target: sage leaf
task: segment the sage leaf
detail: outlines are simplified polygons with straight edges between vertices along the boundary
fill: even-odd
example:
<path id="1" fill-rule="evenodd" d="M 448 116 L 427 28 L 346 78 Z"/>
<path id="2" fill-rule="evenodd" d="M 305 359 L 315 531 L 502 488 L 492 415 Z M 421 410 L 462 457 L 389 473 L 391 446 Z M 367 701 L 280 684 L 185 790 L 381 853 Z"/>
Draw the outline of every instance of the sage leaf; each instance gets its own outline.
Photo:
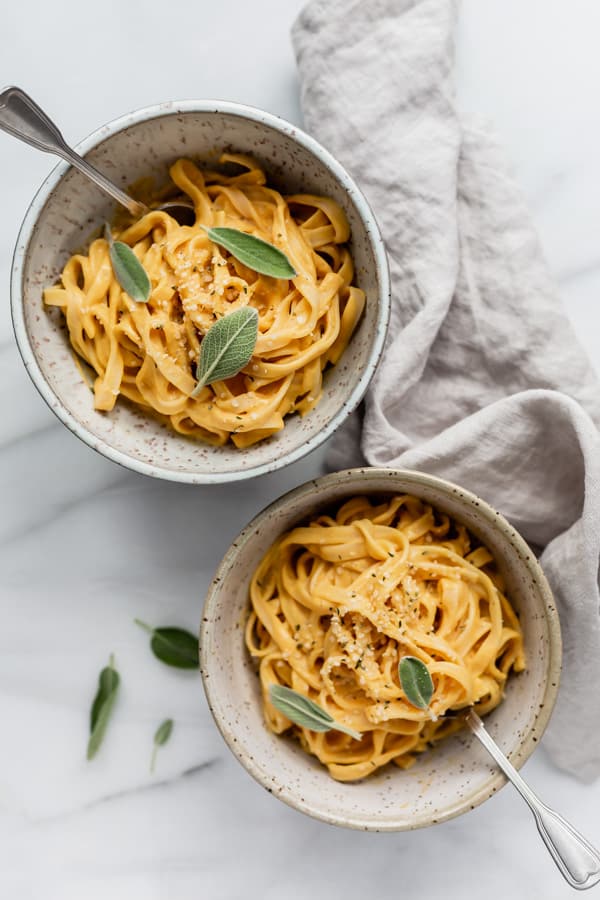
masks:
<path id="1" fill-rule="evenodd" d="M 105 230 L 105 237 L 109 245 L 109 253 L 114 274 L 123 290 L 136 302 L 148 302 L 151 292 L 151 283 L 148 275 L 131 248 L 123 242 L 114 240 L 107 224 Z"/>
<path id="2" fill-rule="evenodd" d="M 233 256 L 245 265 L 258 273 L 280 279 L 288 279 L 294 277 L 297 273 L 284 253 L 272 244 L 254 235 L 229 227 L 205 228 L 210 240 L 229 251 Z"/>
<path id="3" fill-rule="evenodd" d="M 430 673 L 426 665 L 418 658 L 411 656 L 406 656 L 401 659 L 398 667 L 400 682 L 406 698 L 410 704 L 420 709 L 427 709 L 433 695 L 434 687 Z"/>
<path id="4" fill-rule="evenodd" d="M 258 334 L 258 311 L 252 307 L 245 306 L 221 318 L 208 330 L 201 343 L 197 371 L 198 382 L 191 395 L 193 397 L 197 396 L 205 385 L 234 376 L 247 365 L 251 358 L 255 347 Z"/>
<path id="5" fill-rule="evenodd" d="M 150 769 L 151 773 L 154 773 L 158 748 L 166 744 L 170 737 L 172 732 L 174 723 L 172 719 L 168 718 L 163 721 L 156 730 L 154 737 L 154 743 L 151 760 Z"/>
<path id="6" fill-rule="evenodd" d="M 347 734 L 356 740 L 362 740 L 362 734 L 338 722 L 327 712 L 309 698 L 290 688 L 277 684 L 271 684 L 269 691 L 270 701 L 275 708 L 295 724 L 317 732 L 323 732 L 331 730 L 336 730 Z"/>
<path id="7" fill-rule="evenodd" d="M 134 622 L 151 635 L 150 645 L 152 651 L 157 658 L 167 665 L 178 668 L 187 669 L 199 669 L 199 654 L 198 639 L 191 632 L 175 627 L 166 627 L 154 628 L 136 618 Z"/>
<path id="8" fill-rule="evenodd" d="M 99 676 L 98 689 L 92 705 L 90 716 L 90 735 L 87 747 L 87 759 L 91 760 L 96 754 L 102 743 L 116 697 L 120 681 L 120 677 L 114 666 L 114 656 L 111 654 L 108 666 L 102 669 Z"/>

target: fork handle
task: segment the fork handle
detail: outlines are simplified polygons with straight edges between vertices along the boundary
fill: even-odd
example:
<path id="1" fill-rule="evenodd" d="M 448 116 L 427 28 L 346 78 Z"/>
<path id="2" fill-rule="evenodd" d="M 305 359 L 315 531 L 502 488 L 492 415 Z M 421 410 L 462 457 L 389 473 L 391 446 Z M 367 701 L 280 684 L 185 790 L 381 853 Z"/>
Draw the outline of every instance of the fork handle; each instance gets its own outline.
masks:
<path id="1" fill-rule="evenodd" d="M 565 819 L 536 797 L 534 802 L 527 801 L 533 813 L 538 831 L 556 864 L 566 880 L 574 889 L 583 890 L 591 887 L 600 881 L 600 856 L 595 848 Z"/>
<path id="2" fill-rule="evenodd" d="M 18 87 L 12 86 L 0 92 L 0 128 L 6 132 L 39 150 L 58 155 L 79 170 L 134 215 L 141 216 L 148 210 L 145 206 L 132 198 L 113 183 L 68 146 L 56 125 L 28 94 Z"/>
<path id="3" fill-rule="evenodd" d="M 538 831 L 547 848 L 566 881 L 575 889 L 584 890 L 600 882 L 600 853 L 569 823 L 561 816 L 541 801 L 524 780 L 491 737 L 477 714 L 472 709 L 465 718 L 471 730 L 487 750 L 524 799 L 533 813 Z"/>

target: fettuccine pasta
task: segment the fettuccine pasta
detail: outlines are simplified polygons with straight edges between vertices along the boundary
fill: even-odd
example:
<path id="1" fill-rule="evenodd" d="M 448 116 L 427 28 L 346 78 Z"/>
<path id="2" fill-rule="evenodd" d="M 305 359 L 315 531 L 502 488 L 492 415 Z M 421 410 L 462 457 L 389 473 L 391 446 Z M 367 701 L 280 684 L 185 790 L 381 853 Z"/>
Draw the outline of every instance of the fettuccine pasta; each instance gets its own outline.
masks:
<path id="1" fill-rule="evenodd" d="M 351 781 L 365 777 L 391 762 L 404 769 L 412 764 L 419 753 L 459 728 L 461 722 L 444 714 L 473 704 L 482 716 L 500 703 L 508 673 L 525 669 L 522 634 L 518 618 L 503 591 L 503 583 L 490 552 L 483 545 L 474 546 L 467 529 L 413 496 L 404 495 L 382 500 L 357 497 L 345 502 L 337 512 L 316 516 L 309 524 L 292 529 L 273 544 L 255 571 L 250 586 L 251 609 L 246 628 L 246 645 L 259 666 L 265 719 L 269 728 L 277 734 L 288 732 L 298 737 L 303 748 L 322 762 L 336 780 Z M 338 721 L 363 734 L 360 742 L 336 730 L 318 733 L 292 723 L 269 702 L 269 687 L 280 683 L 309 697 Z M 399 681 L 398 664 L 403 656 L 415 656 L 428 666 L 435 692 L 427 710 L 409 704 Z"/>
<path id="2" fill-rule="evenodd" d="M 131 247 L 151 279 L 152 291 L 149 303 L 135 302 L 123 291 L 113 273 L 106 239 L 94 239 L 86 254 L 74 254 L 64 267 L 59 284 L 44 291 L 45 303 L 63 310 L 73 350 L 95 371 L 94 408 L 109 412 L 120 395 L 163 418 L 176 431 L 220 446 L 231 440 L 237 447 L 244 448 L 283 429 L 286 414 L 309 412 L 320 401 L 324 368 L 338 362 L 360 318 L 365 300 L 364 293 L 353 284 L 353 262 L 348 249 L 349 225 L 341 207 L 330 198 L 301 194 L 285 197 L 267 185 L 264 171 L 248 156 L 224 154 L 219 162 L 238 165 L 241 173 L 230 176 L 214 171 L 202 171 L 189 160 L 179 159 L 169 170 L 177 195 L 192 198 L 197 222 L 183 227 L 165 211 L 154 209 L 114 236 Z M 259 312 L 259 333 L 252 360 L 237 376 L 205 386 L 196 398 L 191 396 L 196 383 L 195 373 L 202 338 L 218 318 L 249 304 Z M 261 276 L 210 241 L 202 226 L 235 228 L 260 237 L 284 251 L 298 275 L 290 280 Z"/>

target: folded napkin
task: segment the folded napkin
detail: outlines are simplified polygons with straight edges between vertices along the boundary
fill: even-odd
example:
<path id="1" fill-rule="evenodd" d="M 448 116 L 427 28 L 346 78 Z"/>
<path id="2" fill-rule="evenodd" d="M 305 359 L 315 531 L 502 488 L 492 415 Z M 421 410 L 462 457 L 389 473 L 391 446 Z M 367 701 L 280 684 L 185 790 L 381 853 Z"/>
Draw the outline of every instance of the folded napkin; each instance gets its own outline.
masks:
<path id="1" fill-rule="evenodd" d="M 453 89 L 455 3 L 447 0 L 314 0 L 301 14 L 292 31 L 300 75 L 302 103 L 307 128 L 340 159 L 361 186 L 378 219 L 388 249 L 393 286 L 393 309 L 387 346 L 361 412 L 334 440 L 330 461 L 335 468 L 361 464 L 419 469 L 460 483 L 497 507 L 538 551 L 559 607 L 564 643 L 564 663 L 560 695 L 544 744 L 558 765 L 588 779 L 600 774 L 600 601 L 598 586 L 600 535 L 600 386 L 563 312 L 544 263 L 530 217 L 504 159 L 487 130 L 463 119 L 457 112 Z"/>

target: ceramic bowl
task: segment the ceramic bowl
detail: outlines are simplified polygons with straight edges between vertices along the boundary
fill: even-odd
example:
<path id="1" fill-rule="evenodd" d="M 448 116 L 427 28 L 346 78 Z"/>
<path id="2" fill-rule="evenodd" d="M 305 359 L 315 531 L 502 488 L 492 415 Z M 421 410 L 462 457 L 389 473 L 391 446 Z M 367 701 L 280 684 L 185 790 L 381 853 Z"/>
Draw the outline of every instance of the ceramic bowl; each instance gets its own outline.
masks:
<path id="1" fill-rule="evenodd" d="M 327 475 L 291 491 L 261 512 L 240 534 L 222 560 L 207 594 L 201 629 L 201 672 L 210 708 L 223 737 L 240 762 L 260 784 L 289 805 L 326 822 L 359 829 L 385 831 L 413 829 L 443 821 L 472 809 L 502 787 L 506 780 L 477 741 L 464 731 L 420 755 L 415 765 L 405 772 L 392 765 L 359 783 L 337 783 L 317 760 L 306 754 L 294 740 L 272 734 L 264 725 L 258 677 L 244 644 L 243 628 L 248 609 L 248 590 L 251 573 L 275 538 L 316 512 L 356 495 L 412 493 L 465 524 L 493 553 L 506 580 L 507 590 L 521 619 L 527 656 L 527 671 L 508 679 L 505 699 L 486 719 L 486 726 L 517 769 L 525 762 L 542 736 L 556 698 L 561 662 L 560 624 L 549 586 L 530 548 L 505 519 L 482 500 L 462 488 L 438 478 L 411 471 L 376 469 L 355 469 Z"/>
<path id="2" fill-rule="evenodd" d="M 149 175 L 164 182 L 169 164 L 182 155 L 214 165 L 223 149 L 253 154 L 265 167 L 271 183 L 284 192 L 306 191 L 331 196 L 342 205 L 350 221 L 357 282 L 366 292 L 366 311 L 339 364 L 326 374 L 322 399 L 316 409 L 303 418 L 291 415 L 281 433 L 248 449 L 216 448 L 181 437 L 121 400 L 110 414 L 94 411 L 91 395 L 75 364 L 60 311 L 49 311 L 42 305 L 42 289 L 55 282 L 69 256 L 87 245 L 93 232 L 114 213 L 114 203 L 77 171 L 62 163 L 50 174 L 30 206 L 19 235 L 12 268 L 11 295 L 13 322 L 19 349 L 33 382 L 52 410 L 73 433 L 110 459 L 139 472 L 156 477 L 191 483 L 234 481 L 278 469 L 308 453 L 330 436 L 362 398 L 378 361 L 384 342 L 390 307 L 388 267 L 383 243 L 371 210 L 360 191 L 341 165 L 311 137 L 279 118 L 256 109 L 220 101 L 187 101 L 167 103 L 139 110 L 105 125 L 77 146 L 78 152 L 123 187 Z"/>

